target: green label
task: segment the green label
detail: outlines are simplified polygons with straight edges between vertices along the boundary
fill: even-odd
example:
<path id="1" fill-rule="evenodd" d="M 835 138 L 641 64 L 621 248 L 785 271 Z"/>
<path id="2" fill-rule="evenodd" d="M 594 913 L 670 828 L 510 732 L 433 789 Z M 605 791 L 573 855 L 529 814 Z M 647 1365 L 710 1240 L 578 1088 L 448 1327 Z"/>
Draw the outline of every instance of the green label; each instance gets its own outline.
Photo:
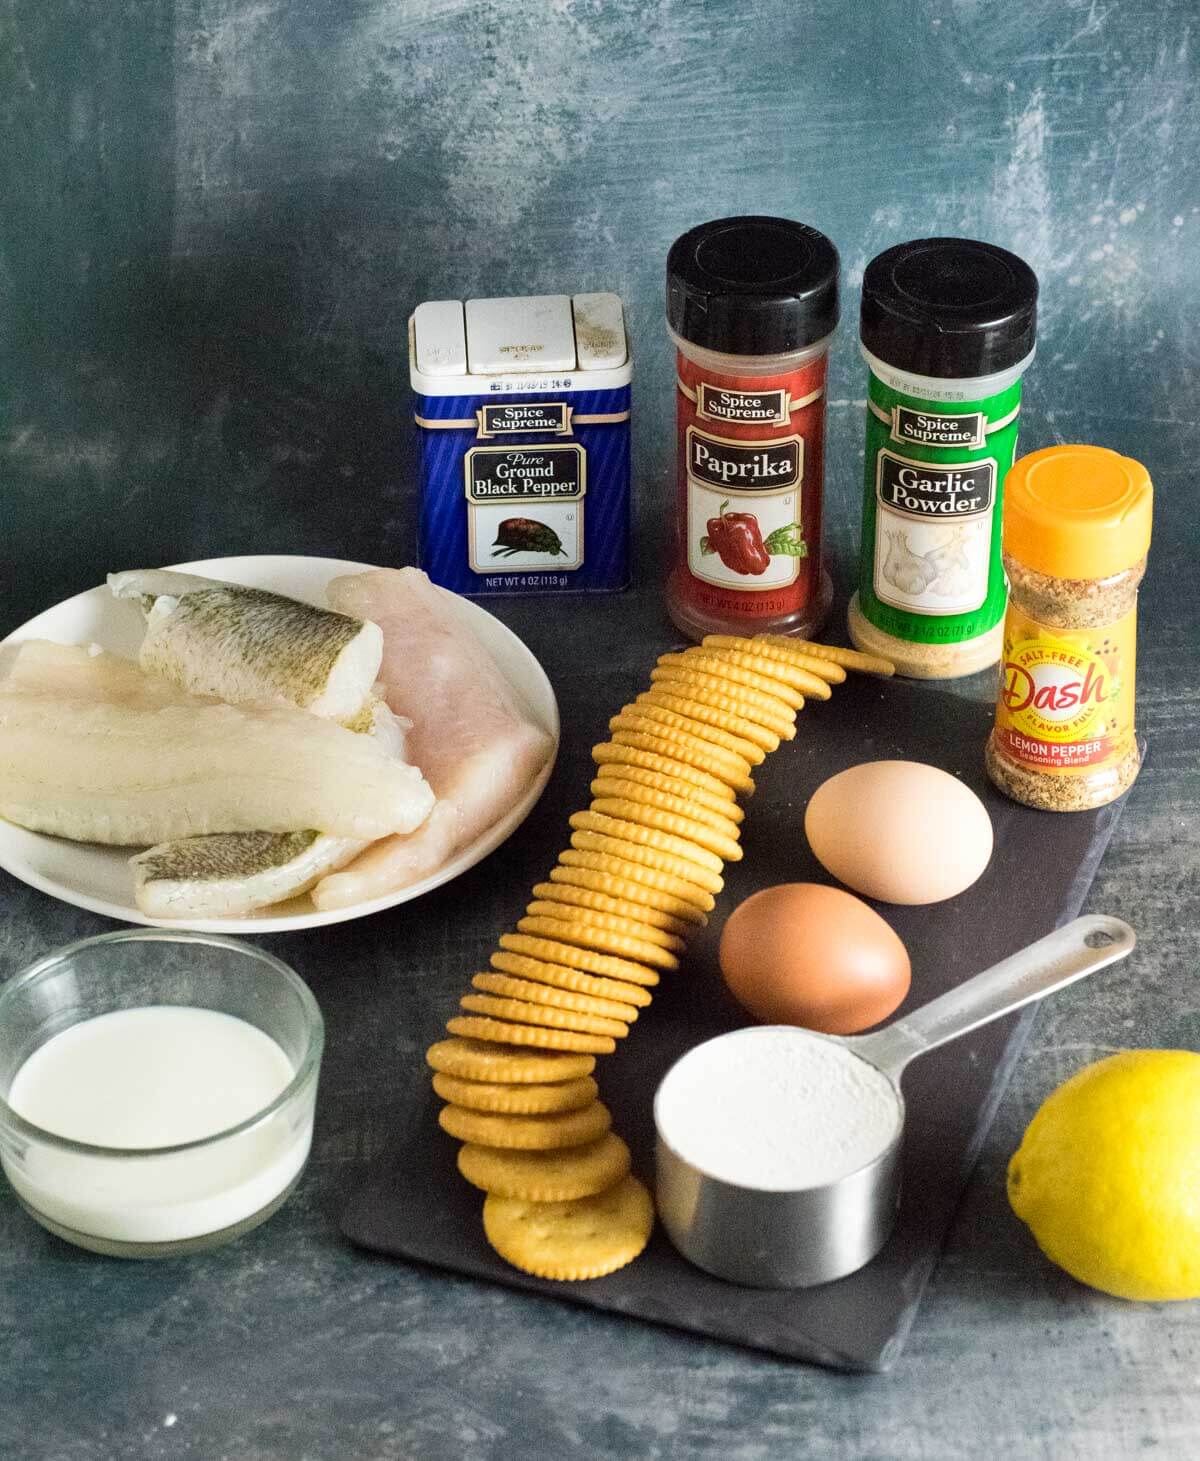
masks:
<path id="1" fill-rule="evenodd" d="M 1005 614 L 1006 593 L 1001 558 L 1001 509 L 1003 482 L 1015 456 L 1021 381 L 992 397 L 967 401 L 937 402 L 901 393 L 869 374 L 859 605 L 865 618 L 883 632 L 907 642 L 953 644 L 973 640 L 994 628 Z"/>

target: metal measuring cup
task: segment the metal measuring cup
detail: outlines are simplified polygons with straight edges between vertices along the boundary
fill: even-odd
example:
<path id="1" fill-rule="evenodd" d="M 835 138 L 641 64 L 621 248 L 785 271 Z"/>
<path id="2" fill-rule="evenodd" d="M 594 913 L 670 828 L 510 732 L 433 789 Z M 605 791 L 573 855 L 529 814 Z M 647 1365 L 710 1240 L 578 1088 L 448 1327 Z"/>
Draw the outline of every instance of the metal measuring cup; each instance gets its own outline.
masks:
<path id="1" fill-rule="evenodd" d="M 898 1106 L 894 1136 L 873 1161 L 832 1182 L 794 1190 L 772 1190 L 737 1185 L 714 1177 L 675 1151 L 661 1120 L 664 1088 L 693 1051 L 676 1061 L 660 1084 L 654 1101 L 658 1213 L 674 1245 L 686 1259 L 716 1276 L 749 1286 L 791 1288 L 825 1283 L 858 1270 L 874 1257 L 892 1233 L 898 1202 L 905 1109 L 899 1078 L 911 1060 L 1126 957 L 1136 944 L 1133 930 L 1122 920 L 1106 915 L 1089 915 L 1077 919 L 877 1032 L 842 1038 L 782 1027 L 799 1035 L 838 1044 L 882 1073 L 890 1083 Z M 737 1037 L 737 1030 L 694 1048 L 700 1050 Z"/>

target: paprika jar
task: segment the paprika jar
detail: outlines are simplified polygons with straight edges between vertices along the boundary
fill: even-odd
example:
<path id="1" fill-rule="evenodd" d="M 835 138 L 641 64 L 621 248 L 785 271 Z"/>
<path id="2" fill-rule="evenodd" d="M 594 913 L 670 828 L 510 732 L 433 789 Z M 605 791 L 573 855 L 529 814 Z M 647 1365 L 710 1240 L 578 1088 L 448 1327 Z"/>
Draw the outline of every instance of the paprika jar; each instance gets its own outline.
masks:
<path id="1" fill-rule="evenodd" d="M 1009 475 L 1003 521 L 1003 559 L 1010 587 L 995 724 L 986 748 L 986 767 L 993 782 L 1012 799 L 1045 810 L 1068 811 L 1100 806 L 1115 799 L 1133 783 L 1141 766 L 1135 729 L 1136 603 L 1151 537 L 1152 485 L 1146 469 L 1134 460 L 1096 446 L 1063 445 L 1032 453 L 1016 463 Z"/>
<path id="2" fill-rule="evenodd" d="M 830 240 L 814 228 L 778 217 L 742 216 L 701 224 L 674 241 L 667 263 L 667 317 L 677 352 L 677 472 L 674 550 L 666 597 L 669 616 L 683 633 L 697 640 L 709 633 L 812 635 L 829 612 L 833 586 L 823 564 L 821 547 L 827 350 L 838 318 L 838 254 Z"/>

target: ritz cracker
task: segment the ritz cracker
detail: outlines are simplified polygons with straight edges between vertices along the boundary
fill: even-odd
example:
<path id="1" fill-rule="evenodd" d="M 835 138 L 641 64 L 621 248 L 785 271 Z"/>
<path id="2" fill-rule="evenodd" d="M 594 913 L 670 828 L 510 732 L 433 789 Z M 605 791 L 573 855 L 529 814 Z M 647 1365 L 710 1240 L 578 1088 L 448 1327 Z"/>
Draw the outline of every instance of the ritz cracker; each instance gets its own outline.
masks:
<path id="1" fill-rule="evenodd" d="M 618 591 L 629 584 L 631 364 L 621 300 L 613 293 L 428 301 L 418 305 L 409 322 L 410 370 L 420 442 L 421 500 L 418 539 L 418 562 L 436 584 L 463 595 Z"/>
<path id="2" fill-rule="evenodd" d="M 598 1056 L 612 1054 L 651 1004 L 658 985 L 680 970 L 689 939 L 705 926 L 724 885 L 723 864 L 741 861 L 739 793 L 753 793 L 752 769 L 796 733 L 796 718 L 807 697 L 827 700 L 850 668 L 890 674 L 892 665 L 849 650 L 805 643 L 717 636 L 702 645 L 660 655 L 648 686 L 609 720 L 610 739 L 591 748 L 596 771 L 589 808 L 570 816 L 571 838 L 511 931 L 501 934 L 484 973 L 476 973 L 445 1026 L 449 1035 L 426 1051 L 436 1094 L 445 1102 L 437 1122 L 461 1144 L 456 1163 L 464 1180 L 486 1193 L 482 1214 L 485 1239 L 502 1259 L 520 1271 L 556 1281 L 586 1281 L 617 1271 L 643 1252 L 654 1226 L 654 1200 L 631 1170 L 632 1158 L 592 1077 Z"/>
<path id="3" fill-rule="evenodd" d="M 754 216 L 719 220 L 694 228 L 675 241 L 668 258 L 667 319 L 677 350 L 677 502 L 675 563 L 667 587 L 668 610 L 677 627 L 694 639 L 711 632 L 812 634 L 825 618 L 833 589 L 821 553 L 826 364 L 829 341 L 838 318 L 838 256 L 832 243 L 815 229 L 784 219 Z"/>

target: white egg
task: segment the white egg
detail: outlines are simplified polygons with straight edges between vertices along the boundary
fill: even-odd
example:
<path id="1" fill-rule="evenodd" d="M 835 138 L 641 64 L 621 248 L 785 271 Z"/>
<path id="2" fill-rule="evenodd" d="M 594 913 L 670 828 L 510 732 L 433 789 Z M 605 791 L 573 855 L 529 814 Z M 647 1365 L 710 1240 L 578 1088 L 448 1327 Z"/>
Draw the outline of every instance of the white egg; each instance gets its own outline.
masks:
<path id="1" fill-rule="evenodd" d="M 880 760 L 854 766 L 824 782 L 810 799 L 805 816 L 805 832 L 813 852 L 824 868 L 845 885 L 866 896 L 894 904 L 927 904 L 953 897 L 976 881 L 990 862 L 994 836 L 988 812 L 977 795 L 957 779 L 939 768 L 912 761 Z"/>

